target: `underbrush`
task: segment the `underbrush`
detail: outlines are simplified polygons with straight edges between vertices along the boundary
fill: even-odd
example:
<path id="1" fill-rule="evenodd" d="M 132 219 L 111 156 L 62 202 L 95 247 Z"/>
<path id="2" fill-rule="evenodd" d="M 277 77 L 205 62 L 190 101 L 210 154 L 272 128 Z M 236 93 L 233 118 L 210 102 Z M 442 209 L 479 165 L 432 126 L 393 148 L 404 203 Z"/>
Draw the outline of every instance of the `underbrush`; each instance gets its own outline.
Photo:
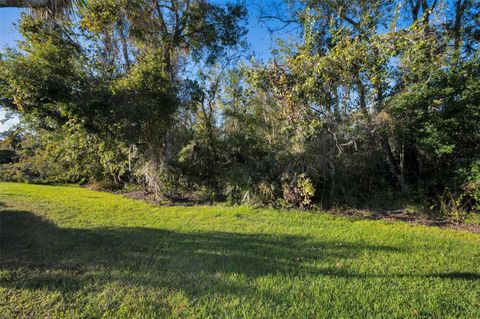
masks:
<path id="1" fill-rule="evenodd" d="M 285 173 L 275 182 L 264 181 L 253 183 L 247 178 L 237 178 L 237 182 L 233 183 L 228 180 L 214 186 L 201 185 L 197 183 L 192 183 L 182 176 L 170 176 L 162 188 L 163 192 L 159 194 L 154 193 L 140 180 L 131 179 L 130 181 L 124 182 L 107 177 L 91 181 L 78 177 L 63 176 L 55 165 L 43 168 L 40 164 L 32 166 L 28 160 L 0 165 L 0 180 L 44 184 L 52 184 L 74 182 L 96 191 L 104 191 L 125 194 L 131 198 L 144 200 L 150 203 L 162 205 L 186 205 L 224 203 L 230 205 L 248 205 L 254 207 L 268 207 L 272 208 L 343 212 L 366 211 L 381 213 L 405 212 L 412 218 L 455 223 L 474 223 L 480 219 L 480 164 L 473 165 L 471 169 L 463 175 L 466 182 L 453 190 L 446 189 L 439 195 L 427 195 L 423 192 L 409 190 L 402 192 L 386 187 L 382 190 L 374 189 L 361 193 L 357 186 L 351 185 L 351 191 L 342 186 L 338 186 L 338 192 L 333 192 L 328 188 L 321 188 L 320 181 L 312 179 L 307 173 Z"/>

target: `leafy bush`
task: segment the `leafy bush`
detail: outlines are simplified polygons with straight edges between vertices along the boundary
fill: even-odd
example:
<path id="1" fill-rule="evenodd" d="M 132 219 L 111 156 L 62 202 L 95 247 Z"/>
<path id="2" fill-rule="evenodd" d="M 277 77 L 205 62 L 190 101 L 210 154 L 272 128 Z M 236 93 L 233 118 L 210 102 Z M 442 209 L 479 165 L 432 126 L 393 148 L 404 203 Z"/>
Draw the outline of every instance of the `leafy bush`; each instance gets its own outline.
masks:
<path id="1" fill-rule="evenodd" d="M 277 197 L 277 188 L 274 183 L 262 182 L 258 184 L 257 184 L 256 188 L 261 199 L 263 203 L 267 204 L 271 204 L 275 202 L 275 200 Z"/>
<path id="2" fill-rule="evenodd" d="M 311 205 L 313 196 L 315 195 L 315 188 L 310 178 L 308 178 L 304 173 L 298 174 L 300 175 L 295 175 L 290 179 L 288 175 L 284 175 L 284 181 L 282 185 L 283 191 L 283 199 L 288 205 L 302 209 L 306 209 Z"/>
<path id="3" fill-rule="evenodd" d="M 447 189 L 430 208 L 432 214 L 442 218 L 448 218 L 458 223 L 462 222 L 473 214 L 480 214 L 480 161 L 475 161 L 468 172 L 466 177 L 464 177 L 467 182 L 462 185 L 457 191 L 453 192 Z"/>
<path id="4" fill-rule="evenodd" d="M 467 182 L 462 187 L 462 192 L 460 196 L 459 195 L 459 200 L 466 209 L 471 213 L 480 214 L 480 161 L 475 161 L 472 166 L 467 177 Z"/>
<path id="5" fill-rule="evenodd" d="M 457 223 L 463 222 L 469 215 L 469 213 L 463 203 L 462 204 L 461 196 L 457 196 L 448 191 L 447 190 L 446 194 L 439 198 L 437 203 L 430 207 L 435 210 L 434 212 L 438 217 L 442 218 L 447 218 Z"/>

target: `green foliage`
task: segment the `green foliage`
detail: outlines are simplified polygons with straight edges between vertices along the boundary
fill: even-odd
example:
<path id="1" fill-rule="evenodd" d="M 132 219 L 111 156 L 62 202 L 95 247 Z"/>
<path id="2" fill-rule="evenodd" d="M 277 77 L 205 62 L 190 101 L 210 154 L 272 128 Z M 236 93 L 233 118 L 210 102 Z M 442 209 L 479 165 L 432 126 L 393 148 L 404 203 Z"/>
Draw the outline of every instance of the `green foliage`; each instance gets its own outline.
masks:
<path id="1" fill-rule="evenodd" d="M 126 176 L 128 167 L 126 149 L 117 144 L 114 148 L 112 143 L 107 140 L 99 141 L 96 136 L 89 134 L 82 130 L 80 125 L 69 122 L 60 129 L 54 132 L 38 130 L 33 134 L 27 133 L 17 150 L 18 161 L 16 162 L 2 165 L 0 171 L 0 179 L 11 181 L 46 182 L 67 182 L 84 183 L 109 179 L 117 183 L 121 182 Z"/>
<path id="2" fill-rule="evenodd" d="M 0 56 L 0 93 L 2 105 L 19 111 L 46 127 L 50 127 L 57 123 L 63 124 L 75 110 L 78 102 L 81 98 L 78 91 L 84 83 L 85 79 L 81 65 L 82 61 L 78 46 L 70 40 L 71 32 L 64 33 L 57 28 L 51 28 L 47 20 L 43 19 L 35 19 L 24 15 L 19 28 L 24 39 L 19 45 L 20 52 L 9 50 Z"/>
<path id="3" fill-rule="evenodd" d="M 83 181 L 112 180 L 115 184 L 136 183 L 157 196 L 201 192 L 212 200 L 306 208 L 317 205 L 324 207 L 368 207 L 373 202 L 388 202 L 393 198 L 420 198 L 435 208 L 438 215 L 455 215 L 456 221 L 478 211 L 478 182 L 474 180 L 476 163 L 480 160 L 480 76 L 477 1 L 411 1 L 407 6 L 397 1 L 290 1 L 290 20 L 301 31 L 296 40 L 281 39 L 267 62 L 250 62 L 238 57 L 245 33 L 246 7 L 231 3 L 220 4 L 197 0 L 159 1 L 93 0 L 77 9 L 78 21 L 67 21 L 49 17 L 23 17 L 19 28 L 25 38 L 16 50 L 5 50 L 0 57 L 0 104 L 11 112 L 20 113 L 30 132 L 14 143 L 21 145 L 19 162 L 3 167 L 5 179 Z"/>
<path id="4" fill-rule="evenodd" d="M 120 129 L 121 135 L 126 142 L 133 144 L 144 149 L 152 146 L 161 144 L 161 140 L 167 130 L 172 124 L 172 117 L 177 108 L 177 103 L 175 95 L 175 88 L 168 78 L 164 62 L 161 57 L 161 51 L 148 52 L 129 70 L 128 74 L 118 78 L 111 83 L 112 98 L 115 102 L 114 117 L 117 117 L 115 122 L 121 125 Z"/>
<path id="5" fill-rule="evenodd" d="M 50 137 L 55 136 L 63 142 L 64 150 L 57 148 L 49 153 L 46 144 L 58 142 L 51 139 L 36 149 L 42 159 L 31 156 L 31 161 L 47 163 L 57 160 L 63 163 L 47 165 L 55 168 L 58 174 L 43 173 L 34 177 L 43 179 L 53 175 L 65 180 L 96 180 L 108 176 L 116 182 L 135 177 L 157 195 L 174 171 L 170 166 L 173 149 L 178 148 L 170 138 L 174 134 L 178 112 L 188 108 L 190 98 L 186 83 L 190 82 L 180 71 L 186 61 L 192 58 L 199 60 L 205 59 L 212 63 L 220 56 L 239 43 L 245 32 L 241 20 L 247 15 L 243 6 L 231 4 L 220 5 L 208 4 L 203 1 L 180 1 L 168 6 L 155 2 L 113 0 L 109 1 L 89 1 L 87 6 L 77 7 L 80 25 L 52 17 L 22 16 L 20 31 L 24 37 L 17 51 L 7 50 L 0 57 L 0 93 L 2 106 L 23 116 L 22 120 L 35 130 L 45 129 L 55 131 Z M 129 160 L 127 173 L 124 162 L 126 152 Z M 69 134 L 73 124 L 78 135 Z M 83 147 L 88 142 L 92 147 Z"/>
<path id="6" fill-rule="evenodd" d="M 480 161 L 478 160 L 473 163 L 469 172 L 466 178 L 466 183 L 462 185 L 460 196 L 457 200 L 467 213 L 473 213 L 480 214 Z"/>
<path id="7" fill-rule="evenodd" d="M 315 189 L 313 184 L 311 180 L 303 173 L 290 179 L 287 174 L 283 179 L 284 181 L 282 185 L 283 191 L 283 198 L 288 205 L 302 209 L 309 207 L 312 202 L 312 198 L 315 194 Z"/>

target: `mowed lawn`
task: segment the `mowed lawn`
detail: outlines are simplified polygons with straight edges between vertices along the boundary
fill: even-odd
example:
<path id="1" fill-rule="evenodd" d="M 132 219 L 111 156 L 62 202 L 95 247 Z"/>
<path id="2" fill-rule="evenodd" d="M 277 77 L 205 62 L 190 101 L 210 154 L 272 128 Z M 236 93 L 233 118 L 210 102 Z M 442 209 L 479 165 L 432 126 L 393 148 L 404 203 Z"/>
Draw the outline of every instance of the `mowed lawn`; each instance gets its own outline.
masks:
<path id="1" fill-rule="evenodd" d="M 232 318 L 410 318 L 480 318 L 480 235 L 395 222 L 373 221 L 335 217 L 318 213 L 215 206 L 177 207 L 155 207 L 117 195 L 92 191 L 76 187 L 69 187 L 0 183 L 1 253 L 0 276 L 0 318 Z"/>

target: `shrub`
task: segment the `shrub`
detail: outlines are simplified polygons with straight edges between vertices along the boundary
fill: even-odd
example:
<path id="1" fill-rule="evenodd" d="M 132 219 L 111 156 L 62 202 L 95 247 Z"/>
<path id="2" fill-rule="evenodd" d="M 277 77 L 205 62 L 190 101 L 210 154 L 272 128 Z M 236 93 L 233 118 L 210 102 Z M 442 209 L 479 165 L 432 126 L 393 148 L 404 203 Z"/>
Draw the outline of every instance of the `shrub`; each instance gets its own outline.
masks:
<path id="1" fill-rule="evenodd" d="M 266 182 L 260 182 L 256 187 L 259 196 L 262 202 L 266 204 L 271 204 L 275 202 L 276 196 L 276 186 L 273 184 Z"/>
<path id="2" fill-rule="evenodd" d="M 106 191 L 113 192 L 121 190 L 121 189 L 123 185 L 116 183 L 113 181 L 109 179 L 101 179 L 103 180 L 95 181 L 87 185 L 88 188 L 92 190 L 99 191 Z"/>
<path id="3" fill-rule="evenodd" d="M 464 221 L 468 217 L 469 213 L 462 204 L 460 197 L 458 197 L 454 194 L 447 190 L 444 195 L 438 199 L 438 203 L 431 206 L 431 208 L 438 216 L 442 218 L 446 218 L 451 220 L 458 224 Z"/>
<path id="4" fill-rule="evenodd" d="M 313 196 L 315 195 L 315 188 L 311 179 L 306 176 L 304 172 L 298 175 L 295 175 L 290 179 L 288 175 L 284 175 L 282 187 L 283 189 L 283 199 L 289 206 L 298 208 L 303 209 L 307 209 L 311 205 Z"/>

